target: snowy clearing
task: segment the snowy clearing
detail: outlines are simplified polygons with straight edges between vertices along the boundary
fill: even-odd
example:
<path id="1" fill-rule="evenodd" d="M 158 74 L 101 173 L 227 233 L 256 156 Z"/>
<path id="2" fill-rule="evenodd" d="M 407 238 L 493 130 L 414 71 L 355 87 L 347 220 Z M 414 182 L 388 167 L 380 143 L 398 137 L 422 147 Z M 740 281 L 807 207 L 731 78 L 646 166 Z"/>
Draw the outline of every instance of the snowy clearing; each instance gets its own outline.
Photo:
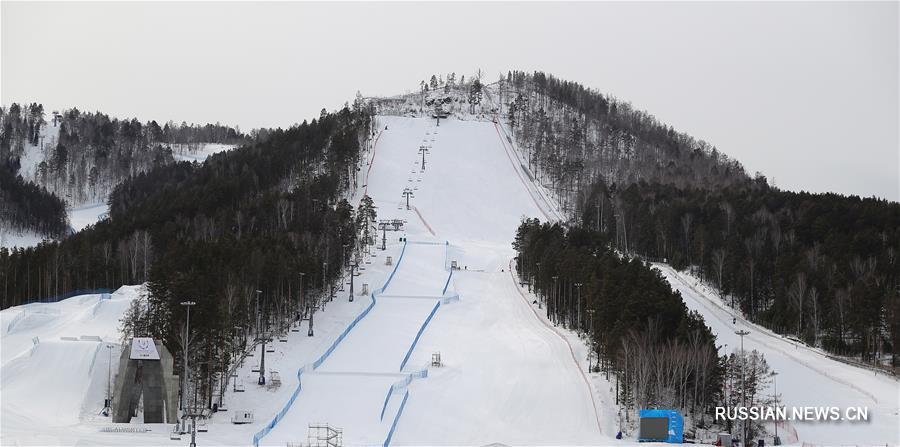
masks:
<path id="1" fill-rule="evenodd" d="M 108 215 L 109 207 L 107 203 L 99 203 L 97 204 L 90 204 L 68 209 L 67 211 L 70 227 L 76 232 L 80 231 L 86 227 L 95 223 L 103 219 Z"/>
<path id="2" fill-rule="evenodd" d="M 227 151 L 233 149 L 238 146 L 229 144 L 215 143 L 193 143 L 191 144 L 174 144 L 170 145 L 174 157 L 176 161 L 204 162 L 210 156 L 216 153 Z"/>

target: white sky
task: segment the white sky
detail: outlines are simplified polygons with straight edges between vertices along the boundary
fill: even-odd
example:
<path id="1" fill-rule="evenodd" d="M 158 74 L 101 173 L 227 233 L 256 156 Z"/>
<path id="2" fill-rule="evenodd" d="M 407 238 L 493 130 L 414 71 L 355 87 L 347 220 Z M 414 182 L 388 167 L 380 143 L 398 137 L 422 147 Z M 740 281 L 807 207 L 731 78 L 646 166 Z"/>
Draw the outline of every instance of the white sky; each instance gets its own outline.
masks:
<path id="1" fill-rule="evenodd" d="M 837 192 L 900 199 L 898 130 L 898 3 L 711 3 L 233 3 L 4 3 L 0 4 L 0 102 L 37 101 L 49 109 L 75 106 L 125 118 L 227 123 L 249 128 L 284 126 L 317 116 L 320 108 L 336 109 L 360 91 L 366 95 L 388 95 L 410 90 L 433 73 L 471 74 L 480 67 L 491 81 L 509 69 L 542 70 L 629 101 L 677 129 L 706 140 L 743 163 L 749 172 L 760 171 L 784 189 Z"/>

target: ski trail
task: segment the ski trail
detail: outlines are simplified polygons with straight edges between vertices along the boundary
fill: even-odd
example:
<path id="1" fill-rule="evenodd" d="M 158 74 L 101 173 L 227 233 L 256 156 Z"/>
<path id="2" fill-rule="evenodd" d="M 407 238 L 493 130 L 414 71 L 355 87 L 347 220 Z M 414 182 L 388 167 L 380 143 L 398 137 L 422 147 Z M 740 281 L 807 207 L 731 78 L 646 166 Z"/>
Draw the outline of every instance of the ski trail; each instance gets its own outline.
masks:
<path id="1" fill-rule="evenodd" d="M 600 418 L 600 414 L 590 382 L 587 376 L 579 364 L 573 348 L 566 338 L 555 328 L 539 315 L 520 288 L 516 279 L 513 269 L 513 263 L 510 259 L 509 268 L 510 278 L 514 285 L 516 290 L 526 305 L 532 312 L 537 320 L 541 322 L 546 329 L 564 342 L 568 348 L 572 360 L 575 368 L 579 373 L 587 388 L 587 392 L 590 396 L 595 415 L 595 420 L 599 432 L 603 432 Z"/>
<path id="2" fill-rule="evenodd" d="M 798 357 L 779 347 L 774 343 L 768 343 L 762 339 L 753 337 L 753 341 L 770 349 L 778 352 L 794 361 L 798 364 L 838 384 L 849 387 L 853 389 L 874 402 L 879 402 L 878 398 L 872 393 L 848 381 L 833 376 L 821 369 L 813 366 Z M 705 295 L 685 280 L 673 270 L 670 266 L 663 264 L 654 264 L 655 267 L 668 270 L 672 276 L 685 286 L 692 290 L 696 294 L 695 301 L 707 310 L 717 319 L 724 324 L 728 325 L 727 317 L 723 318 L 721 314 L 722 309 L 710 303 L 706 303 Z M 783 343 L 781 339 L 768 332 L 765 328 L 760 328 L 755 324 L 746 320 L 740 315 L 734 315 L 738 320 L 745 325 L 754 329 L 753 334 L 760 334 Z"/>

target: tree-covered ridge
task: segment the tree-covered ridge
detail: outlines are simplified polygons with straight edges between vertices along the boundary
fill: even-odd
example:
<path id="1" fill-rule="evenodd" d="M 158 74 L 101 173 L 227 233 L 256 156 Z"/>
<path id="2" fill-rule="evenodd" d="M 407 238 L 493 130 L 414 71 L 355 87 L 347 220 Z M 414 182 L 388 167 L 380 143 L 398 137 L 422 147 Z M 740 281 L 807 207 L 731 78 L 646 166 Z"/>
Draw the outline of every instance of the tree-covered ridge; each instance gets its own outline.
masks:
<path id="1" fill-rule="evenodd" d="M 707 414 L 720 397 L 722 371 L 714 337 L 700 315 L 687 309 L 678 293 L 673 291 L 661 276 L 640 260 L 620 256 L 609 248 L 609 242 L 602 233 L 580 228 L 566 229 L 558 224 L 541 223 L 536 220 L 525 220 L 519 228 L 513 246 L 518 251 L 517 264 L 520 278 L 537 293 L 550 321 L 587 335 L 599 368 L 616 374 L 620 380 L 619 397 L 629 411 L 655 406 L 678 408 Z"/>
<path id="2" fill-rule="evenodd" d="M 141 122 L 136 119 L 118 119 L 99 112 L 84 112 L 74 108 L 53 113 L 51 117 L 47 116 L 41 104 L 21 105 L 14 103 L 5 109 L 0 109 L 0 154 L 10 166 L 20 166 L 23 158 L 28 157 L 37 162 L 33 170 L 21 173 L 26 181 L 33 181 L 66 201 L 70 206 L 103 201 L 113 188 L 130 176 L 146 171 L 156 166 L 173 162 L 172 148 L 195 147 L 200 143 L 219 143 L 237 145 L 251 141 L 251 137 L 242 133 L 239 129 L 215 123 L 202 125 L 168 122 L 161 126 L 155 121 Z"/>
<path id="3" fill-rule="evenodd" d="M 365 112 L 345 110 L 288 129 L 271 131 L 266 139 L 213 157 L 206 164 L 178 163 L 163 165 L 124 181 L 110 198 L 111 217 L 60 242 L 45 243 L 29 249 L 0 250 L 4 307 L 75 289 L 114 288 L 122 284 L 148 282 L 149 297 L 134 306 L 124 323 L 129 334 L 144 334 L 162 339 L 170 350 L 179 350 L 185 314 L 180 302 L 194 301 L 191 324 L 197 356 L 209 366 L 197 372 L 203 400 L 212 399 L 210 384 L 216 374 L 224 374 L 238 345 L 246 342 L 242 335 L 281 328 L 299 312 L 318 307 L 323 292 L 339 281 L 344 264 L 360 246 L 352 207 L 343 199 L 353 184 L 363 144 L 371 133 L 369 116 Z M 257 297 L 263 315 L 258 326 L 255 311 Z M 299 292 L 300 272 L 306 275 L 302 297 Z"/>
<path id="4" fill-rule="evenodd" d="M 780 333 L 794 334 L 810 344 L 838 353 L 873 361 L 893 352 L 900 341 L 900 311 L 898 251 L 900 247 L 900 204 L 879 199 L 850 196 L 786 192 L 762 185 L 751 188 L 737 187 L 709 190 L 641 182 L 620 189 L 597 184 L 587 198 L 583 225 L 598 229 L 598 218 L 602 218 L 600 228 L 612 238 L 616 247 L 654 259 L 664 260 L 679 268 L 694 266 L 697 274 L 719 288 L 727 303 L 736 305 L 752 320 Z"/>
<path id="5" fill-rule="evenodd" d="M 630 105 L 577 84 L 540 73 L 510 72 L 500 89 L 509 91 L 503 112 L 537 179 L 553 192 L 571 222 L 603 231 L 620 252 L 672 262 L 676 267 L 698 266 L 697 273 L 721 289 L 729 305 L 731 298 L 753 320 L 782 333 L 790 333 L 827 350 L 872 361 L 889 357 L 898 366 L 897 356 L 891 356 L 900 340 L 897 252 L 900 248 L 900 204 L 837 194 L 813 194 L 782 191 L 769 185 L 763 176 L 748 177 L 740 164 L 708 144 L 676 131 Z"/>
<path id="6" fill-rule="evenodd" d="M 0 165 L 0 225 L 6 229 L 21 231 L 29 231 L 53 237 L 61 237 L 66 231 L 68 227 L 65 205 L 59 198 L 31 182 L 27 182 L 19 175 L 15 174 L 15 168 L 8 165 Z"/>
<path id="7" fill-rule="evenodd" d="M 259 209 L 262 204 L 273 205 L 292 211 L 287 200 L 271 200 L 272 194 L 283 194 L 304 201 L 293 205 L 295 216 L 322 209 L 325 203 L 334 207 L 336 194 L 350 184 L 351 163 L 355 163 L 359 142 L 368 123 L 367 115 L 345 111 L 286 130 L 272 131 L 269 139 L 210 158 L 209 164 L 173 163 L 126 180 L 110 198 L 111 218 L 63 241 L 33 248 L 5 252 L 4 307 L 74 289 L 108 287 L 145 281 L 154 261 L 160 254 L 155 247 L 168 245 L 174 237 L 180 240 L 217 237 L 230 232 L 240 235 L 248 231 L 255 232 L 280 214 Z M 328 160 L 328 163 L 304 165 L 301 160 Z"/>
<path id="8" fill-rule="evenodd" d="M 646 112 L 634 109 L 630 103 L 605 95 L 574 82 L 562 80 L 541 72 L 530 74 L 514 70 L 494 86 L 499 97 L 500 112 L 508 122 L 520 147 L 527 152 L 528 164 L 538 180 L 558 196 L 561 205 L 569 215 L 576 216 L 583 212 L 579 191 L 598 180 L 623 185 L 643 180 L 654 181 L 681 187 L 693 185 L 709 188 L 719 188 L 745 182 L 748 178 L 741 164 L 718 151 L 714 146 L 673 129 Z"/>

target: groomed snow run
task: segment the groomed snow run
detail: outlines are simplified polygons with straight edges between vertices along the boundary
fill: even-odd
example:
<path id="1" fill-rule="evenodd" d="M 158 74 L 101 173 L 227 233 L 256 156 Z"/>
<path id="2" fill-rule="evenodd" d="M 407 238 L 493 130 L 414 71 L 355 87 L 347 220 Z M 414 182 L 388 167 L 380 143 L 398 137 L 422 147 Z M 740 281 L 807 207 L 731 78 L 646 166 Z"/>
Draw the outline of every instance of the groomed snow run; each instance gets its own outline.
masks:
<path id="1" fill-rule="evenodd" d="M 868 422 L 828 421 L 822 422 L 794 421 L 778 428 L 783 442 L 819 445 L 900 445 L 900 383 L 894 378 L 884 373 L 847 364 L 827 357 L 824 352 L 790 340 L 752 323 L 726 306 L 713 290 L 700 283 L 697 279 L 663 264 L 654 264 L 674 289 L 680 292 L 687 307 L 700 313 L 717 338 L 717 345 L 727 345 L 724 352 L 731 353 L 740 349 L 741 338 L 734 332 L 741 330 L 750 331 L 743 339 L 745 351 L 756 350 L 763 353 L 771 369 L 778 372 L 777 381 L 779 404 L 787 407 L 789 412 L 792 407 L 838 407 L 842 412 L 849 407 L 868 407 Z M 771 396 L 774 388 L 762 392 Z M 770 423 L 769 430 L 775 432 Z"/>

